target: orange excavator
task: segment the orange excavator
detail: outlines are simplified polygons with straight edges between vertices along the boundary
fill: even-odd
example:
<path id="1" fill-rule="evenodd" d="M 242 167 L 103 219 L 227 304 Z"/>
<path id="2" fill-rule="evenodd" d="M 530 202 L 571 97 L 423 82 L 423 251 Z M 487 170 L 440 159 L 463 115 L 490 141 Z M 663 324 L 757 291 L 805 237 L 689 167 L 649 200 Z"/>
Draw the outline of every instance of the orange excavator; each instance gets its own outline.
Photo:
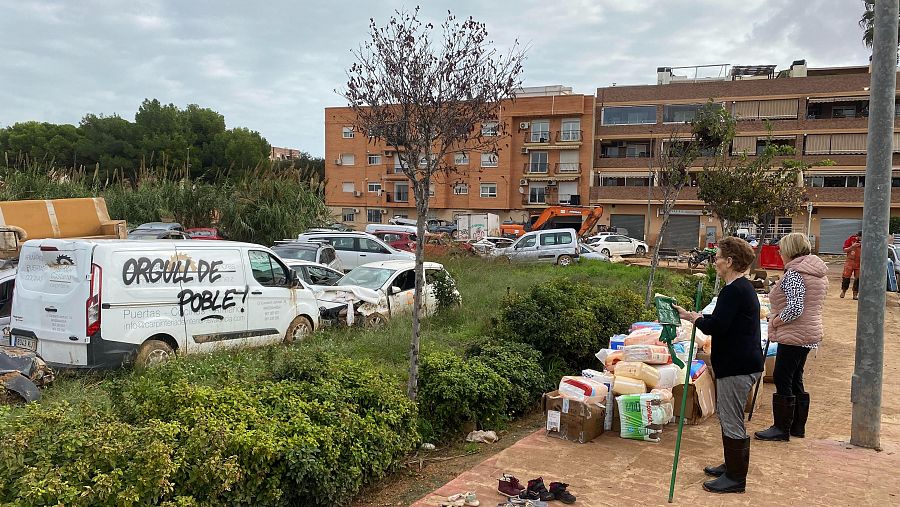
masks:
<path id="1" fill-rule="evenodd" d="M 582 220 L 581 226 L 578 231 L 578 237 L 584 237 L 592 230 L 602 216 L 603 206 L 584 207 L 574 206 L 552 206 L 547 208 L 540 215 L 531 215 L 529 223 L 504 223 L 500 225 L 501 236 L 512 238 L 521 236 L 528 232 L 548 228 L 559 227 L 558 222 L 564 222 L 567 227 L 573 222 L 564 219 L 577 217 Z"/>

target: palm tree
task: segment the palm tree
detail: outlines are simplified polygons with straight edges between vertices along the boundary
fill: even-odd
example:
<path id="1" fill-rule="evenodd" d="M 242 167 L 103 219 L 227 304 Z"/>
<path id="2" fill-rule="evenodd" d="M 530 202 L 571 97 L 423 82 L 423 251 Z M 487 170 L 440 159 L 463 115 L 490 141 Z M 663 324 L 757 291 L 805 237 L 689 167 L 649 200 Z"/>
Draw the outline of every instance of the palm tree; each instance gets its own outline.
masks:
<path id="1" fill-rule="evenodd" d="M 859 26 L 864 29 L 863 41 L 867 47 L 872 48 L 873 44 L 875 11 L 874 13 L 875 0 L 863 0 L 865 8 L 864 12 L 859 21 Z M 900 35 L 898 35 L 898 45 L 900 45 Z M 900 15 L 898 15 L 898 23 L 900 23 Z"/>

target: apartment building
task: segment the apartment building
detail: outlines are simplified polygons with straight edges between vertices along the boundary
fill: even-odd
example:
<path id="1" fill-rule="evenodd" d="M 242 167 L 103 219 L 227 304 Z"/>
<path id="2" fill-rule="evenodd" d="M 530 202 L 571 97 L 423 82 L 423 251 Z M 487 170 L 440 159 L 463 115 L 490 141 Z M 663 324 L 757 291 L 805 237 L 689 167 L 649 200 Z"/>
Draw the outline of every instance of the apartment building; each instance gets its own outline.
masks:
<path id="1" fill-rule="evenodd" d="M 840 253 L 843 240 L 861 227 L 866 158 L 866 140 L 870 76 L 869 67 L 811 68 L 801 59 L 780 72 L 774 65 L 742 66 L 658 67 L 656 85 L 606 87 L 597 89 L 590 203 L 605 205 L 604 224 L 626 228 L 632 236 L 655 243 L 660 221 L 661 190 L 654 186 L 654 164 L 658 163 L 657 155 L 673 138 L 690 133 L 685 123 L 707 99 L 722 104 L 737 118 L 737 132 L 730 152 L 754 156 L 767 140 L 794 147 L 797 157 L 808 163 L 829 159 L 834 165 L 810 168 L 804 176 L 808 202 L 805 211 L 792 217 L 778 217 L 772 225 L 774 237 L 798 230 L 810 234 L 820 253 Z M 720 235 L 718 220 L 707 214 L 694 186 L 684 189 L 673 213 L 664 246 L 682 249 L 705 245 Z M 894 187 L 900 186 L 900 133 L 894 133 Z M 900 193 L 892 195 L 892 213 L 900 215 Z"/>
<path id="2" fill-rule="evenodd" d="M 484 136 L 497 135 L 497 151 L 479 152 L 461 148 L 443 161 L 456 169 L 450 175 L 436 178 L 431 189 L 429 218 L 452 220 L 456 215 L 477 212 L 497 213 L 503 220 L 523 221 L 550 205 L 565 204 L 587 204 L 590 189 L 593 152 L 594 96 L 573 94 L 571 88 L 560 86 L 522 88 L 514 101 L 505 101 L 498 107 L 496 120 L 480 125 Z M 325 108 L 326 205 L 346 223 L 361 229 L 368 223 L 383 223 L 394 216 L 416 218 L 415 204 L 408 179 L 399 171 L 400 159 L 390 147 L 352 128 L 353 111 L 348 107 Z"/>

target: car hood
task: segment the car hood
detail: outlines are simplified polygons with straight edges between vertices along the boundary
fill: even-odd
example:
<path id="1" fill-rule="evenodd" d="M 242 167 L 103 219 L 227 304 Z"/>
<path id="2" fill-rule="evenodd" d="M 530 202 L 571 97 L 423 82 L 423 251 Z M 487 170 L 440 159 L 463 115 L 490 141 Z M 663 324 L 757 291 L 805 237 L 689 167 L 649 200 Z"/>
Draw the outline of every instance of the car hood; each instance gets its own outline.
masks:
<path id="1" fill-rule="evenodd" d="M 382 292 L 355 285 L 329 286 L 315 285 L 311 287 L 316 295 L 317 299 L 327 300 L 330 302 L 336 302 L 345 303 L 353 301 L 363 301 L 368 303 L 377 304 L 384 296 Z"/>

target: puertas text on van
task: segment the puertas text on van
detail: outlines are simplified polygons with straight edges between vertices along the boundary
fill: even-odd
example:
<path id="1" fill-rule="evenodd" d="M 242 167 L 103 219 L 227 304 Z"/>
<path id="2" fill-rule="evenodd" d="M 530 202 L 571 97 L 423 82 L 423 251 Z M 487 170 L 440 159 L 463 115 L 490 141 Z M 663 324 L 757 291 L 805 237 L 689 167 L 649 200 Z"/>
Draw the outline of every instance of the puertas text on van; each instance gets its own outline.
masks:
<path id="1" fill-rule="evenodd" d="M 196 280 L 201 283 L 205 282 L 214 283 L 221 278 L 220 270 L 223 264 L 221 260 L 210 261 L 202 260 L 197 261 L 197 272 L 190 270 L 191 261 L 179 260 L 174 262 L 168 259 L 140 257 L 126 260 L 123 266 L 123 282 L 127 285 L 146 283 L 178 283 L 191 282 L 195 280 L 193 273 L 197 275 Z"/>
<path id="2" fill-rule="evenodd" d="M 178 302 L 180 310 L 180 316 L 184 317 L 185 311 L 186 306 L 194 313 L 209 311 L 227 310 L 237 304 L 236 298 L 240 298 L 241 303 L 246 302 L 249 287 L 245 287 L 244 290 L 232 289 L 209 291 L 211 290 L 194 291 L 190 289 L 185 289 L 179 292 L 178 297 Z"/>

